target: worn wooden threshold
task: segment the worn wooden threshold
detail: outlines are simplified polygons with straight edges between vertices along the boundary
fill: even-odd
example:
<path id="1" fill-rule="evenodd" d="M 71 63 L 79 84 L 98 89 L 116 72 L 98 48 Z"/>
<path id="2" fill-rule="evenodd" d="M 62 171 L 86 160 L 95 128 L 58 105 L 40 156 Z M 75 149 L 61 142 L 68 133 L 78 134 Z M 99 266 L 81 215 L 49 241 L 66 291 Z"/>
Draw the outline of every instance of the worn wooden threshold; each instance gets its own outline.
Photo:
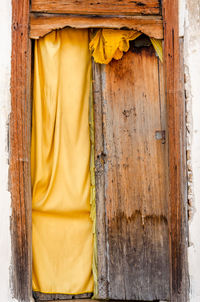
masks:
<path id="1" fill-rule="evenodd" d="M 115 29 L 124 28 L 132 29 L 140 31 L 149 36 L 158 39 L 163 39 L 163 22 L 161 16 L 108 16 L 82 15 L 60 14 L 50 14 L 34 13 L 30 13 L 30 38 L 34 39 L 38 39 L 43 36 L 56 29 L 61 29 L 65 27 L 82 28 L 117 28 Z"/>
<path id="2" fill-rule="evenodd" d="M 37 301 L 56 301 L 54 300 L 63 301 L 80 300 L 88 300 L 92 298 L 93 294 L 94 293 L 86 293 L 77 295 L 61 294 L 50 294 L 38 292 L 33 291 L 33 296 L 36 302 Z"/>
<path id="3" fill-rule="evenodd" d="M 106 302 L 106 301 L 113 302 L 125 302 L 125 300 L 100 300 L 84 299 L 73 299 L 71 300 L 58 300 L 56 301 L 67 302 L 93 302 L 91 301 L 101 302 L 105 301 Z M 56 300 L 37 300 L 37 302 L 51 302 Z M 150 301 L 153 302 L 166 302 L 168 301 L 153 300 L 155 301 Z M 138 301 L 133 300 L 129 300 L 129 302 L 140 302 L 137 300 Z M 149 301 L 140 301 L 143 302 L 151 302 Z"/>
<path id="4" fill-rule="evenodd" d="M 100 302 L 101 301 L 102 302 L 102 300 L 98 300 L 86 299 L 74 299 L 68 300 L 70 299 L 64 300 L 61 299 L 57 300 L 37 300 L 37 302 L 50 302 L 54 301 L 69 302 L 84 302 L 99 301 Z"/>
<path id="5" fill-rule="evenodd" d="M 53 299 L 55 300 L 35 300 L 38 302 L 50 302 L 54 301 L 69 302 L 86 302 L 97 301 L 101 302 L 100 301 L 102 302 L 102 300 L 98 300 L 86 299 L 74 299 L 68 300 L 70 299 L 64 300 L 61 299 L 57 300 Z"/>

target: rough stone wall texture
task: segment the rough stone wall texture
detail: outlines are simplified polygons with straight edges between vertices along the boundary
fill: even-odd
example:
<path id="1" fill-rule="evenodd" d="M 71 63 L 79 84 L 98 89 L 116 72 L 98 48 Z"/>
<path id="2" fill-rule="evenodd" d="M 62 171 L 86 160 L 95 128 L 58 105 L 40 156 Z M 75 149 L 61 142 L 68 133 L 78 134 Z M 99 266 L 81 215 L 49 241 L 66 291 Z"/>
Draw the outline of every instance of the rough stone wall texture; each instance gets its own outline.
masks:
<path id="1" fill-rule="evenodd" d="M 0 1 L 0 36 L 1 40 L 0 45 L 0 302 L 7 302 L 12 300 L 10 295 L 9 270 L 10 263 L 11 258 L 10 237 L 10 218 L 11 210 L 10 206 L 11 202 L 10 195 L 8 191 L 8 123 L 10 108 L 10 75 L 11 53 L 11 0 L 4 1 Z"/>
<path id="2" fill-rule="evenodd" d="M 187 131 L 187 142 L 188 146 L 187 149 L 188 172 L 188 193 L 189 215 L 189 242 L 188 255 L 189 263 L 190 285 L 190 302 L 200 302 L 200 0 L 186 0 L 185 15 L 184 38 L 184 52 L 185 74 L 186 109 L 187 111 L 186 117 Z"/>

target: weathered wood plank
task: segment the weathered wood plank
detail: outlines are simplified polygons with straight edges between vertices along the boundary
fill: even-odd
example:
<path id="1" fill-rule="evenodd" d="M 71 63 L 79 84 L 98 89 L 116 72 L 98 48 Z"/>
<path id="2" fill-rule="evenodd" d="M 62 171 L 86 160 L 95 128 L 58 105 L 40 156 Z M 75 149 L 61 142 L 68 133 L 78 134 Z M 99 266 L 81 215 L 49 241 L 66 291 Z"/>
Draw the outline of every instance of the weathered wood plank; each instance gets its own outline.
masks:
<path id="1" fill-rule="evenodd" d="M 83 299 L 85 300 L 81 299 L 75 299 L 75 302 L 90 302 L 93 300 L 89 299 Z M 54 299 L 55 300 L 50 299 L 52 300 L 38 300 L 35 302 L 51 302 L 56 300 Z M 58 299 L 62 302 L 74 302 L 74 299 L 70 300 L 66 299 L 68 300 Z M 94 300 L 97 301 L 102 302 L 99 300 Z"/>
<path id="2" fill-rule="evenodd" d="M 31 232 L 31 189 L 30 166 L 30 141 L 31 119 L 31 104 L 30 89 L 31 67 L 31 44 L 28 36 L 29 16 L 29 0 L 16 1 L 12 0 L 12 51 L 11 74 L 11 111 L 9 129 L 10 157 L 10 189 L 12 201 L 11 232 L 12 264 L 11 270 L 13 294 L 17 301 L 28 301 L 32 295 L 32 285 Z"/>
<path id="3" fill-rule="evenodd" d="M 93 60 L 92 67 L 93 65 L 93 93 L 94 111 L 95 133 L 95 174 L 96 196 L 96 225 L 97 243 L 97 247 L 98 255 L 97 253 L 98 273 L 98 296 L 94 298 L 106 299 L 108 296 L 108 291 L 107 268 L 107 257 L 106 253 L 107 249 L 106 235 L 106 231 L 105 200 L 105 182 L 104 159 L 104 150 L 103 127 L 102 99 L 102 84 L 103 86 L 102 72 L 103 66 L 99 64 L 95 64 Z"/>
<path id="4" fill-rule="evenodd" d="M 113 16 L 105 17 L 95 16 L 95 18 L 91 16 L 66 15 L 52 14 L 42 14 L 32 13 L 30 20 L 30 38 L 37 39 L 43 36 L 51 31 L 56 29 L 60 29 L 68 26 L 76 28 L 125 28 L 134 29 L 142 32 L 151 37 L 159 39 L 163 39 L 163 23 L 161 17 L 157 16 L 151 17 L 147 16 L 141 17 L 136 16 L 134 17 L 111 17 Z"/>
<path id="5" fill-rule="evenodd" d="M 102 82 L 102 102 L 103 116 L 104 162 L 105 184 L 104 193 L 105 197 L 106 233 L 107 244 L 106 248 L 107 266 L 108 294 L 107 298 L 119 300 L 168 300 L 170 294 L 169 269 L 169 237 L 168 228 L 167 171 L 168 163 L 167 158 L 168 142 L 156 136 L 156 132 L 166 131 L 165 124 L 166 118 L 165 101 L 163 89 L 163 78 L 162 67 L 155 55 L 155 51 L 151 47 L 128 52 L 120 61 L 113 61 L 105 67 L 105 72 L 101 71 L 104 78 Z M 100 282 L 104 278 L 99 277 Z M 97 197 L 97 205 L 99 201 Z"/>
<path id="6" fill-rule="evenodd" d="M 185 110 L 184 87 L 183 54 L 183 47 L 182 42 L 180 45 L 179 37 L 178 0 L 163 0 L 163 7 L 164 29 L 164 56 L 165 74 L 166 94 L 168 117 L 169 143 L 169 176 L 170 182 L 169 186 L 170 198 L 170 223 L 171 245 L 171 301 L 178 302 L 184 302 L 188 301 L 188 279 L 187 256 L 187 205 L 186 162 L 186 146 L 185 123 Z"/>
<path id="7" fill-rule="evenodd" d="M 137 14 L 153 15 L 157 15 L 161 14 L 161 6 L 159 0 L 137 0 L 133 1 L 129 0 L 120 0 L 122 1 L 114 0 L 109 0 L 111 1 L 103 0 L 59 0 L 51 0 L 47 1 L 43 0 L 32 0 L 32 6 L 31 8 L 33 12 L 37 12 L 60 13 L 85 14 L 108 14 L 115 15 L 132 14 L 139 15 Z"/>
<path id="8" fill-rule="evenodd" d="M 75 28 L 127 28 L 136 30 L 142 32 L 151 37 L 159 39 L 163 39 L 163 24 L 162 20 L 160 16 L 154 17 L 145 16 L 141 17 L 136 16 L 134 17 L 120 17 L 122 18 L 112 16 L 108 17 L 95 16 L 95 18 L 92 16 L 69 15 L 49 14 L 45 14 L 31 13 L 30 22 L 30 38 L 37 39 L 56 29 L 61 29 L 68 26 Z"/>
<path id="9" fill-rule="evenodd" d="M 93 300 L 89 299 L 83 299 L 85 300 L 81 299 L 77 299 L 73 300 L 75 299 L 70 300 L 66 299 L 68 300 L 62 300 L 62 299 L 59 301 L 64 302 L 89 302 L 93 301 Z M 38 300 L 35 302 L 51 302 L 56 300 Z M 102 300 L 94 300 L 94 301 L 97 301 L 102 302 Z"/>
<path id="10" fill-rule="evenodd" d="M 100 300 L 94 299 L 96 300 L 86 299 L 82 300 L 84 299 L 77 299 L 74 301 L 74 299 L 70 300 L 61 300 L 61 302 L 89 302 L 94 301 L 98 302 L 102 302 L 104 300 Z M 52 300 L 44 300 L 46 301 L 42 300 L 38 300 L 37 302 L 52 302 Z M 121 302 L 123 301 L 117 300 L 109 300 L 109 302 Z M 132 302 L 139 302 L 137 301 L 129 301 Z M 141 301 L 144 302 L 150 302 L 148 301 Z M 155 301 L 153 302 L 157 302 L 159 301 Z M 164 302 L 166 301 L 161 301 Z"/>
<path id="11" fill-rule="evenodd" d="M 63 301 L 64 300 L 69 302 L 70 301 L 76 299 L 76 301 L 81 299 L 85 299 L 83 300 L 85 301 L 93 296 L 92 295 L 91 293 L 80 294 L 78 295 L 74 295 L 56 294 L 49 294 L 38 292 L 33 292 L 33 296 L 36 302 L 39 301 L 52 301 L 59 300 Z"/>

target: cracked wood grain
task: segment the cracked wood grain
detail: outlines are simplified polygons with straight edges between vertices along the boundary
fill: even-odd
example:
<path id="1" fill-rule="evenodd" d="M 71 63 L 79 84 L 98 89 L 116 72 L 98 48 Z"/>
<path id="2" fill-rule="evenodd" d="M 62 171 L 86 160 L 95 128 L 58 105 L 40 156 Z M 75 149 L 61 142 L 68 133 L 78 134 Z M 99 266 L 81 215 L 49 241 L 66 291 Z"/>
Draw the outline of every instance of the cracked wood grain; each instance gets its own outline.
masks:
<path id="1" fill-rule="evenodd" d="M 152 47 L 143 47 L 138 49 L 132 49 L 119 61 L 114 60 L 99 71 L 101 75 L 101 82 L 98 90 L 102 95 L 98 97 L 97 103 L 101 108 L 102 120 L 98 120 L 97 131 L 101 125 L 103 132 L 99 140 L 103 140 L 103 144 L 99 153 L 99 158 L 103 163 L 104 182 L 99 186 L 97 181 L 96 187 L 98 194 L 102 194 L 103 205 L 105 214 L 104 229 L 104 234 L 106 241 L 104 256 L 107 263 L 107 270 L 101 277 L 101 270 L 99 274 L 99 289 L 107 277 L 107 299 L 148 301 L 157 300 L 168 300 L 170 296 L 170 269 L 168 214 L 168 160 L 167 156 L 168 140 L 156 139 L 155 135 L 158 130 L 166 131 L 166 108 L 163 79 L 163 67 L 156 56 Z M 99 203 L 98 195 L 95 203 Z M 98 297 L 101 298 L 101 290 Z"/>
<path id="2" fill-rule="evenodd" d="M 24 301 L 28 302 L 32 295 L 32 266 L 31 253 L 32 249 L 31 244 L 31 188 L 30 165 L 30 149 L 31 115 L 31 43 L 28 36 L 29 18 L 29 0 L 16 1 L 12 0 L 12 50 L 11 73 L 11 110 L 9 128 L 10 163 L 9 178 L 12 203 L 11 230 L 11 241 L 12 255 L 11 278 L 13 294 L 15 299 L 20 302 Z"/>
<path id="3" fill-rule="evenodd" d="M 187 248 L 187 188 L 186 165 L 186 145 L 185 122 L 185 108 L 184 85 L 183 49 L 183 41 L 179 37 L 178 0 L 163 0 L 163 7 L 164 31 L 164 55 L 165 77 L 165 91 L 167 103 L 169 140 L 169 175 L 170 181 L 169 185 L 170 199 L 170 242 L 171 264 L 171 301 L 178 302 L 188 302 L 188 290 L 189 286 L 188 279 Z"/>
<path id="4" fill-rule="evenodd" d="M 161 6 L 159 0 L 150 0 L 152 1 L 146 0 L 112 0 L 109 1 L 103 0 L 51 0 L 47 1 L 43 0 L 32 0 L 31 11 L 34 12 L 61 13 L 80 14 L 100 14 L 121 15 L 125 14 L 134 15 L 157 15 L 161 14 Z"/>
<path id="5" fill-rule="evenodd" d="M 163 24 L 162 20 L 160 16 L 126 16 L 122 17 L 104 16 L 91 16 L 87 15 L 83 16 L 78 15 L 56 14 L 51 14 L 31 13 L 30 18 L 30 38 L 34 39 L 38 39 L 42 37 L 52 31 L 57 29 L 61 29 L 68 26 L 74 28 L 114 28 L 118 29 L 123 28 L 133 29 L 139 31 L 140 31 L 149 36 L 158 39 L 163 39 Z"/>

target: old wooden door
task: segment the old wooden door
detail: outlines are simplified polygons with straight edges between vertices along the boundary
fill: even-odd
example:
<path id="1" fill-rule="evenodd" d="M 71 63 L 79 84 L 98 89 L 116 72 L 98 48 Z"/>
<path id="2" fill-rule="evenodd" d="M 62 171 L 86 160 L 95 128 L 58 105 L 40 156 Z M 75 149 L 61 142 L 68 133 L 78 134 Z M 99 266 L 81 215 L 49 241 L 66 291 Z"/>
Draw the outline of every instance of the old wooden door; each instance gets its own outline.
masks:
<path id="1" fill-rule="evenodd" d="M 152 46 L 135 48 L 126 53 L 120 61 L 113 60 L 110 64 L 103 66 L 94 65 L 94 90 L 96 161 L 97 219 L 98 257 L 98 277 L 99 297 L 112 299 L 148 301 L 157 300 L 168 300 L 170 295 L 169 268 L 169 241 L 168 218 L 168 166 L 167 151 L 168 147 L 166 121 L 166 107 L 164 94 L 163 73 L 163 67 Z"/>

